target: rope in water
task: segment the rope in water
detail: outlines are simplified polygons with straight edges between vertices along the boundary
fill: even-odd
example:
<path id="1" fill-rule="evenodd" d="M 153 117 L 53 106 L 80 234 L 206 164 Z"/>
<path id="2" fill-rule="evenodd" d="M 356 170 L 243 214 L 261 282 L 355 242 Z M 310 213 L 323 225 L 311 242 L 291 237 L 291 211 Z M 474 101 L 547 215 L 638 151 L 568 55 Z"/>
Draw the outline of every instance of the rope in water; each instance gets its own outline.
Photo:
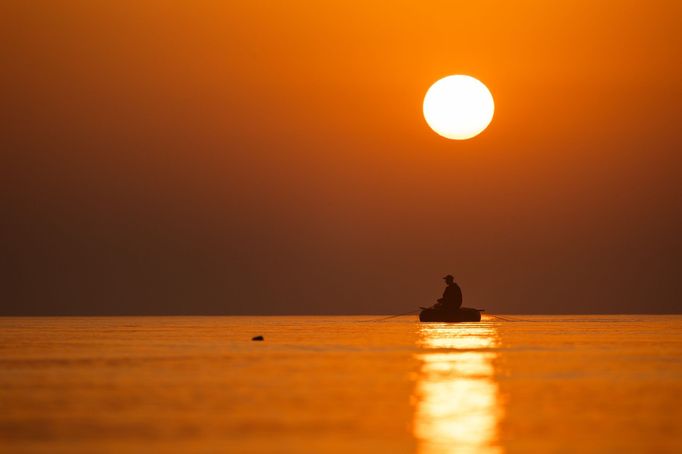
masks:
<path id="1" fill-rule="evenodd" d="M 501 320 L 511 322 L 517 321 L 521 321 L 522 320 L 517 320 L 503 317 L 488 313 L 486 314 L 488 315 Z"/>
<path id="2" fill-rule="evenodd" d="M 532 320 L 516 318 L 507 317 L 503 317 L 492 314 L 487 314 L 489 315 L 505 321 L 514 322 L 532 322 Z"/>
<path id="3" fill-rule="evenodd" d="M 375 319 L 363 320 L 357 321 L 360 322 L 374 322 L 386 320 L 397 317 L 416 314 L 421 311 L 421 309 L 417 309 L 409 312 L 397 314 L 385 317 Z"/>

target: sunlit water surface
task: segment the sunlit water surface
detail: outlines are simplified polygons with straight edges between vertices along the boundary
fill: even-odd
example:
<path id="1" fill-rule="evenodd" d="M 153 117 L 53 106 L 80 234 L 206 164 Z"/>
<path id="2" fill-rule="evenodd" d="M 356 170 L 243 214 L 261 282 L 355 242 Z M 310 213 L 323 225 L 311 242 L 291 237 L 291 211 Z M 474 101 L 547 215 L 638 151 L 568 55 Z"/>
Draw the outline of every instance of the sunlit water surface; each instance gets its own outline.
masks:
<path id="1" fill-rule="evenodd" d="M 682 452 L 682 316 L 519 316 L 512 322 L 489 319 L 473 324 L 419 324 L 413 316 L 378 322 L 361 322 L 369 317 L 110 317 L 0 318 L 0 450 L 36 452 L 112 452 L 153 450 L 203 452 L 409 452 L 432 453 L 574 452 Z M 250 341 L 254 335 L 264 335 L 264 342 Z"/>

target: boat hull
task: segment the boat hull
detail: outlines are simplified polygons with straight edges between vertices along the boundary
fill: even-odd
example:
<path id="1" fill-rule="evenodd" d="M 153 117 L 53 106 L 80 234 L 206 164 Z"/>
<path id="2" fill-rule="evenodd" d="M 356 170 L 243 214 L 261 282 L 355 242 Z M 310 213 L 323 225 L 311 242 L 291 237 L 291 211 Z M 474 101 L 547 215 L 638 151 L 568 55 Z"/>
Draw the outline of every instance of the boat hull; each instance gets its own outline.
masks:
<path id="1" fill-rule="evenodd" d="M 427 308 L 422 310 L 419 315 L 420 322 L 446 322 L 450 323 L 463 322 L 479 322 L 481 319 L 481 313 L 479 310 L 471 308 L 460 308 L 454 311 L 450 310 L 445 311 L 431 308 Z"/>

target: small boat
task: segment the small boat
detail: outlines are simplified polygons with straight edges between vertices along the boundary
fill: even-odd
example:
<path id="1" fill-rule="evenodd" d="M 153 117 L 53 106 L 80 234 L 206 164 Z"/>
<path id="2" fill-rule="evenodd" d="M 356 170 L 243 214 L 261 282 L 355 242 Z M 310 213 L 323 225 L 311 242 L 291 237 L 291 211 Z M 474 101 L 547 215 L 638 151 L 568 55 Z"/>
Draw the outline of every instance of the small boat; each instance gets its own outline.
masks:
<path id="1" fill-rule="evenodd" d="M 481 319 L 481 313 L 483 310 L 471 308 L 465 308 L 463 307 L 456 310 L 446 310 L 430 308 L 423 308 L 419 315 L 420 322 L 479 322 Z"/>

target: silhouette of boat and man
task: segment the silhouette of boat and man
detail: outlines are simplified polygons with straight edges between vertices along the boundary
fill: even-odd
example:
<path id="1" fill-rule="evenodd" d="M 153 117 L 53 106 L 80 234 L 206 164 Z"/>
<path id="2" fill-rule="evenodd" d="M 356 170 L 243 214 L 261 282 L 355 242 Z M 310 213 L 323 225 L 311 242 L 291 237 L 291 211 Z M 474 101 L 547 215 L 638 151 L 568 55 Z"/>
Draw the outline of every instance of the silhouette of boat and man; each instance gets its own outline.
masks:
<path id="1" fill-rule="evenodd" d="M 444 278 L 446 285 L 442 298 L 438 299 L 436 304 L 430 307 L 421 307 L 419 318 L 421 322 L 476 322 L 481 320 L 481 310 L 477 309 L 462 307 L 462 291 L 452 275 L 448 274 Z"/>

